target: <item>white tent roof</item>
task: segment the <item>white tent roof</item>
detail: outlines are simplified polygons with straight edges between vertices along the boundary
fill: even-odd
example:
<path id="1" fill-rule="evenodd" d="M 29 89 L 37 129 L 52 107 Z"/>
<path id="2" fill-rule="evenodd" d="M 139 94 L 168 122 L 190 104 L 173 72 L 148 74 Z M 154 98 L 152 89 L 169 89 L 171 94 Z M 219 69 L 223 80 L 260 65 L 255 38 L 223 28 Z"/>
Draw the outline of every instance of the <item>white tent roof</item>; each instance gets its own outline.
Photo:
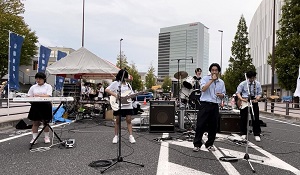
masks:
<path id="1" fill-rule="evenodd" d="M 119 70 L 119 68 L 107 61 L 100 58 L 82 46 L 81 48 L 72 53 L 49 66 L 46 69 L 47 72 L 53 75 L 57 75 L 70 78 L 74 78 L 101 79 L 107 79 L 115 77 Z"/>

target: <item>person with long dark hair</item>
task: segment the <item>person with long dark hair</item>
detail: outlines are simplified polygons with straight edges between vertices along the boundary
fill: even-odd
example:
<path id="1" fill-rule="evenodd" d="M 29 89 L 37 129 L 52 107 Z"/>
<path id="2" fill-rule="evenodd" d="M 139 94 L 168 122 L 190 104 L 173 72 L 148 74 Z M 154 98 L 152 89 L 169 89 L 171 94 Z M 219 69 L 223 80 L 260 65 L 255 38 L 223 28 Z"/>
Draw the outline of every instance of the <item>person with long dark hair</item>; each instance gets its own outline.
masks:
<path id="1" fill-rule="evenodd" d="M 51 102 L 32 102 L 28 117 L 32 122 L 33 120 L 32 133 L 32 137 L 33 137 L 30 143 L 33 143 L 38 134 L 38 128 L 42 122 L 44 124 L 51 122 L 53 114 L 52 111 L 52 106 Z M 52 95 L 52 87 L 50 84 L 46 83 L 46 76 L 43 72 L 40 72 L 36 73 L 35 78 L 36 84 L 32 85 L 29 90 L 28 92 L 28 96 L 31 97 L 51 97 Z M 49 128 L 50 127 L 46 127 L 44 130 L 45 137 L 44 138 L 44 142 L 46 143 L 50 143 Z"/>
<path id="2" fill-rule="evenodd" d="M 113 111 L 113 115 L 114 115 L 116 119 L 115 124 L 115 135 L 112 142 L 115 144 L 118 143 L 119 138 L 118 133 L 119 124 L 120 116 L 122 117 L 126 117 L 127 126 L 129 134 L 129 141 L 130 143 L 134 143 L 136 142 L 132 134 L 132 130 L 131 115 L 133 115 L 133 109 L 132 102 L 130 102 L 125 104 L 121 104 L 121 109 L 117 110 L 118 111 Z M 121 69 L 116 76 L 116 78 L 114 82 L 108 86 L 105 90 L 108 94 L 113 96 L 117 99 L 122 98 L 120 97 L 119 96 L 119 86 L 121 86 L 121 94 L 129 92 L 129 94 L 133 93 L 133 91 L 131 85 L 127 82 L 128 78 L 128 73 L 125 69 Z"/>
<path id="3" fill-rule="evenodd" d="M 202 145 L 202 137 L 206 129 L 207 124 L 208 126 L 208 139 L 205 143 L 205 147 L 210 151 L 216 151 L 213 145 L 216 137 L 218 123 L 219 113 L 219 104 L 221 103 L 221 99 L 224 98 L 226 91 L 224 81 L 219 78 L 221 70 L 220 64 L 214 63 L 210 65 L 209 70 L 211 74 L 204 76 L 201 80 L 200 86 L 202 93 L 200 100 L 200 108 L 197 115 L 197 119 L 196 132 L 195 137 L 193 142 L 194 146 L 193 151 L 198 152 Z"/>

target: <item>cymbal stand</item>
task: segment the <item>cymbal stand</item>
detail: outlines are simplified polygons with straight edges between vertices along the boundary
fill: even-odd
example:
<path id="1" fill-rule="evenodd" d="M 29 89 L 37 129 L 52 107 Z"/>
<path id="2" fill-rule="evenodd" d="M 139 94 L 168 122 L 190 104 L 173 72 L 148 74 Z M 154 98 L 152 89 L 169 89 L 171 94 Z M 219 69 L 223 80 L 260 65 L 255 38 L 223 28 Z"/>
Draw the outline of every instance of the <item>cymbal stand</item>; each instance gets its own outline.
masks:
<path id="1" fill-rule="evenodd" d="M 248 151 L 249 145 L 248 137 L 249 133 L 249 117 L 251 114 L 252 111 L 253 116 L 254 114 L 253 107 L 250 95 L 250 91 L 248 83 L 247 81 L 248 99 L 248 108 L 247 123 L 247 127 L 246 144 L 245 153 L 244 157 L 240 158 L 226 156 L 218 158 L 220 159 L 218 160 L 225 161 L 232 161 L 243 160 L 247 161 L 253 173 L 255 173 L 256 172 L 251 163 L 251 161 L 256 161 L 263 162 L 265 161 L 261 160 L 250 158 Z M 247 80 L 246 73 L 245 72 L 245 76 L 246 82 Z M 251 111 L 250 110 L 251 107 Z"/>
<path id="2" fill-rule="evenodd" d="M 177 90 L 178 100 L 178 104 L 182 103 L 181 102 L 180 95 L 179 96 L 180 83 L 179 78 L 181 81 L 181 76 L 180 74 L 178 78 L 177 76 L 177 81 L 178 79 L 177 84 Z M 179 73 L 179 62 L 182 60 L 191 60 L 193 64 L 193 57 L 191 56 L 188 58 L 175 59 L 171 59 L 171 61 L 173 61 L 177 60 L 177 67 Z M 179 107 L 180 109 L 180 106 Z"/>

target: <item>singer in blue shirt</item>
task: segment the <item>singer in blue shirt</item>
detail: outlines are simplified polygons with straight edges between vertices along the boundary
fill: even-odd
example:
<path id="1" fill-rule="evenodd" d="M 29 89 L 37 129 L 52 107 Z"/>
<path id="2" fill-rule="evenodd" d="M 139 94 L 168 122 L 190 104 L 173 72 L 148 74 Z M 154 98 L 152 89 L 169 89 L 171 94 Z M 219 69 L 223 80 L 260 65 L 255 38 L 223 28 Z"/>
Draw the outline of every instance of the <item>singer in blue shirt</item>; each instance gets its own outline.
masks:
<path id="1" fill-rule="evenodd" d="M 211 74 L 203 77 L 201 80 L 200 86 L 202 93 L 200 100 L 200 108 L 197 115 L 197 124 L 195 137 L 193 142 L 194 146 L 193 151 L 198 152 L 202 145 L 202 137 L 205 131 L 206 125 L 208 125 L 208 139 L 205 144 L 205 147 L 210 151 L 216 151 L 213 145 L 216 137 L 218 123 L 219 113 L 219 105 L 224 97 L 226 92 L 224 81 L 219 78 L 219 73 L 221 72 L 221 68 L 219 64 L 214 63 L 210 65 L 209 70 Z"/>

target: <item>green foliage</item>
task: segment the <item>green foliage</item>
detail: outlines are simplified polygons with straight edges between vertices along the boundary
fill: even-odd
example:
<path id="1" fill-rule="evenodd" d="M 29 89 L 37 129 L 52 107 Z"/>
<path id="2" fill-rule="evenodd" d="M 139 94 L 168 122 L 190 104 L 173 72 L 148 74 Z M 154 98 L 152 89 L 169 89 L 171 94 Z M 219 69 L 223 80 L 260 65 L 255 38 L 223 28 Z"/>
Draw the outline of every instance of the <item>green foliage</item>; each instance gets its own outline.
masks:
<path id="1" fill-rule="evenodd" d="M 279 86 L 287 90 L 295 91 L 298 74 L 298 70 L 300 63 L 300 0 L 285 0 L 285 3 L 282 8 L 282 15 L 279 23 L 281 27 L 277 32 L 277 41 L 275 51 L 275 70 L 278 78 Z"/>
<path id="2" fill-rule="evenodd" d="M 20 16 L 24 11 L 24 7 L 20 0 L 0 0 L 0 46 L 1 44 L 0 51 L 0 77 L 3 77 L 6 73 L 7 75 L 8 57 L 9 34 L 9 31 L 13 32 L 20 35 L 24 37 L 24 41 L 22 46 L 20 62 L 20 65 L 29 65 L 31 62 L 31 58 L 35 56 L 37 49 L 35 43 L 37 43 L 38 39 L 35 33 L 36 32 L 32 32 L 28 25 L 25 22 L 22 16 Z"/>
<path id="3" fill-rule="evenodd" d="M 153 65 L 149 65 L 151 66 L 149 67 L 145 80 L 146 78 L 145 82 L 146 80 L 145 84 L 147 89 L 151 89 L 153 85 L 154 87 L 156 84 L 156 79 L 154 73 L 155 73 L 155 69 L 154 69 Z"/>
<path id="4" fill-rule="evenodd" d="M 138 73 L 138 71 L 134 63 L 132 65 L 131 63 L 131 67 L 128 71 L 129 74 L 133 77 L 132 84 L 132 88 L 135 90 L 141 91 L 143 88 L 143 84 L 141 78 L 141 77 Z"/>
<path id="5" fill-rule="evenodd" d="M 245 72 L 246 72 L 250 70 L 256 71 L 255 67 L 252 62 L 252 59 L 249 52 L 250 52 L 248 35 L 246 22 L 244 17 L 242 15 L 237 26 L 237 31 L 233 41 L 232 44 L 231 51 L 232 55 L 229 60 L 229 65 L 222 77 L 225 83 L 226 87 L 227 94 L 230 95 L 234 94 L 239 83 L 245 80 Z"/>
<path id="6" fill-rule="evenodd" d="M 172 86 L 172 81 L 170 77 L 168 76 L 166 76 L 163 81 L 162 87 L 163 91 L 164 92 L 170 92 L 171 89 L 170 89 Z"/>
<path id="7" fill-rule="evenodd" d="M 120 68 L 121 69 L 126 68 L 128 71 L 130 68 L 130 66 L 128 64 L 127 58 L 123 51 L 122 50 L 121 56 L 120 58 L 120 53 L 117 57 L 117 61 L 116 66 Z M 122 66 L 121 64 L 122 67 L 120 67 L 120 59 L 121 57 L 121 62 Z"/>

